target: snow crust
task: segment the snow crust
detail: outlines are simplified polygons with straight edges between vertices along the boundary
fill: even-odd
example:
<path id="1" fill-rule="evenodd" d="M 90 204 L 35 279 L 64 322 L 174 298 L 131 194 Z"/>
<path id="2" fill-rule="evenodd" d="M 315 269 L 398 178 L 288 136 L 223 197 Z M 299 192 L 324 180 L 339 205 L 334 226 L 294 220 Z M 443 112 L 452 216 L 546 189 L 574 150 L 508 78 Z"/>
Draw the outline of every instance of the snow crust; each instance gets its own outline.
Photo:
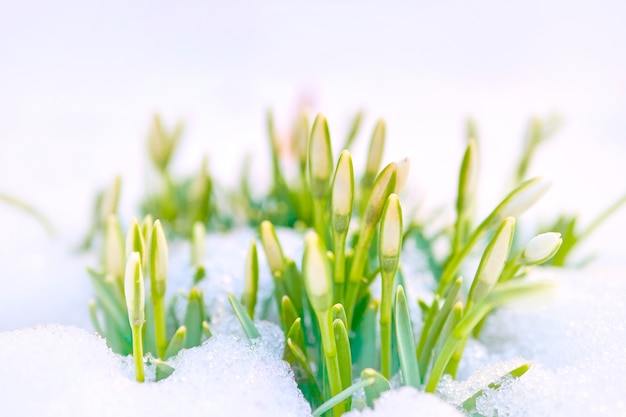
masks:
<path id="1" fill-rule="evenodd" d="M 156 416 L 215 416 L 240 415 L 297 417 L 310 415 L 310 408 L 297 388 L 287 364 L 280 360 L 281 351 L 276 349 L 276 342 L 265 343 L 266 339 L 270 341 L 281 341 L 279 328 L 271 324 L 261 322 L 259 327 L 262 337 L 260 343 L 251 343 L 238 334 L 228 333 L 226 328 L 199 347 L 183 351 L 173 361 L 176 370 L 172 376 L 160 382 L 139 384 L 132 379 L 132 363 L 111 352 L 101 338 L 85 330 L 70 326 L 48 325 L 0 333 L 0 415 L 8 417 L 34 416 L 43 415 L 51 417 L 96 416 L 100 417 L 141 415 Z"/>
<path id="2" fill-rule="evenodd" d="M 379 399 L 375 401 L 373 409 L 365 409 L 361 411 L 354 411 L 344 414 L 347 417 L 412 417 L 417 416 L 440 417 L 462 417 L 464 414 L 434 395 L 421 392 L 411 387 L 404 387 L 383 393 Z"/>
<path id="3" fill-rule="evenodd" d="M 533 362 L 531 369 L 521 378 L 507 382 L 497 390 L 489 390 L 477 403 L 478 412 L 486 416 L 516 416 L 539 415 L 562 416 L 584 416 L 588 415 L 609 416 L 626 415 L 626 400 L 623 393 L 626 382 L 626 335 L 625 331 L 626 311 L 622 298 L 626 291 L 626 273 L 623 269 L 587 268 L 583 270 L 555 270 L 543 272 L 552 275 L 558 284 L 552 300 L 543 306 L 521 306 L 499 310 L 488 320 L 480 340 L 469 345 L 460 369 L 461 377 L 465 378 L 477 369 L 482 369 L 464 383 L 451 383 L 442 390 L 462 390 L 472 379 L 483 376 L 485 381 L 499 373 L 505 373 L 516 366 L 515 360 L 495 372 L 488 364 L 520 357 Z"/>
<path id="4" fill-rule="evenodd" d="M 77 327 L 47 325 L 0 333 L 0 415 L 5 416 L 116 416 L 137 413 L 160 416 L 182 413 L 189 416 L 246 415 L 309 416 L 311 411 L 297 388 L 287 364 L 280 360 L 284 338 L 278 327 L 264 322 L 257 323 L 264 338 L 255 344 L 247 341 L 226 300 L 228 291 L 239 295 L 243 289 L 244 259 L 249 242 L 256 234 L 254 230 L 242 229 L 226 234 L 211 235 L 207 238 L 206 277 L 202 283 L 214 336 L 200 347 L 184 351 L 172 360 L 177 372 L 160 383 L 137 384 L 133 380 L 133 358 L 122 358 L 110 352 L 101 338 Z M 455 407 L 481 389 L 485 394 L 476 401 L 477 411 L 483 415 L 520 417 L 530 415 L 571 416 L 626 416 L 623 388 L 626 384 L 626 337 L 625 333 L 626 311 L 622 298 L 626 291 L 626 269 L 589 267 L 581 270 L 556 269 L 548 270 L 535 269 L 528 279 L 553 279 L 558 285 L 551 297 L 529 305 L 522 303 L 493 312 L 478 340 L 470 340 L 460 366 L 458 382 L 445 377 L 437 390 L 441 399 L 407 388 L 396 389 L 382 396 L 373 410 L 353 411 L 348 416 L 414 415 L 416 409 L 435 417 L 465 415 Z M 13 302 L 9 305 L 19 314 L 2 314 L 3 328 L 17 327 L 46 318 L 66 324 L 79 323 L 89 329 L 86 306 L 91 290 L 88 285 L 72 287 L 70 304 L 63 305 L 64 295 L 74 282 L 74 278 L 47 287 L 48 302 L 43 310 L 27 308 L 29 304 Z M 428 301 L 432 282 L 418 256 L 406 247 L 401 258 L 410 300 L 422 297 Z M 168 290 L 172 295 L 191 286 L 193 272 L 189 266 L 189 247 L 175 242 L 171 248 L 171 265 Z M 259 243 L 260 283 L 257 316 L 273 317 L 272 279 Z M 294 231 L 278 229 L 278 233 L 286 254 L 299 263 L 302 251 L 302 236 Z M 498 390 L 486 389 L 488 385 L 525 361 L 532 362 L 531 370 L 518 379 L 505 381 Z M 86 260 L 57 257 L 59 267 L 78 275 L 78 265 Z M 43 271 L 60 248 L 28 267 L 33 271 Z M 411 305 L 416 335 L 420 327 L 418 307 Z M 50 318 L 42 312 L 57 309 Z M 34 300 L 38 305 L 45 298 L 38 295 Z"/>

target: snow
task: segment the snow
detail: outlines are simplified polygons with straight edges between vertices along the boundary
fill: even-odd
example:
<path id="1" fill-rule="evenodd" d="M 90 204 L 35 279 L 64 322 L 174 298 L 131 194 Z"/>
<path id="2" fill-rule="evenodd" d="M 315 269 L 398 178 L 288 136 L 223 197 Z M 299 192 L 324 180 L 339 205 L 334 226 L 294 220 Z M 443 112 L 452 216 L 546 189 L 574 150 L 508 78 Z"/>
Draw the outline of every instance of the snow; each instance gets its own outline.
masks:
<path id="1" fill-rule="evenodd" d="M 176 371 L 171 377 L 158 383 L 136 384 L 133 380 L 132 358 L 122 358 L 110 352 L 99 337 L 76 327 L 48 325 L 0 333 L 0 375 L 0 392 L 12 392 L 0 404 L 0 415 L 81 415 L 106 416 L 148 411 L 152 416 L 170 415 L 183 407 L 188 415 L 214 415 L 237 414 L 307 416 L 311 411 L 297 389 L 287 365 L 280 360 L 284 337 L 276 326 L 263 322 L 257 323 L 264 338 L 252 344 L 246 340 L 239 324 L 232 316 L 226 298 L 228 292 L 242 292 L 243 259 L 254 230 L 242 229 L 225 234 L 211 235 L 207 238 L 206 279 L 201 283 L 212 318 L 213 337 L 200 347 L 183 351 L 172 361 Z M 414 409 L 427 410 L 435 416 L 454 416 L 463 414 L 453 408 L 481 389 L 485 392 L 477 401 L 477 411 L 486 416 L 549 415 L 553 416 L 622 415 L 626 413 L 623 388 L 626 383 L 625 335 L 626 309 L 621 299 L 626 290 L 625 269 L 596 266 L 579 270 L 563 269 L 535 269 L 529 279 L 553 279 L 558 287 L 550 297 L 529 305 L 522 303 L 497 310 L 487 321 L 479 340 L 470 340 L 460 366 L 458 382 L 446 377 L 437 389 L 441 399 L 407 388 L 397 389 L 382 396 L 373 410 L 353 411 L 350 416 L 382 416 L 407 413 Z M 47 316 L 47 322 L 83 322 L 82 327 L 88 328 L 85 300 L 89 298 L 91 289 L 84 286 L 72 287 L 72 279 L 48 287 L 47 297 L 30 298 L 44 309 L 32 309 L 32 304 L 10 303 L 9 307 L 24 314 L 3 315 L 3 326 L 10 328 Z M 169 292 L 190 287 L 189 249 L 185 244 L 173 244 Z M 402 259 L 410 293 L 424 296 L 431 279 L 423 270 L 418 258 L 405 248 Z M 286 254 L 299 262 L 302 250 L 302 236 L 294 231 L 277 229 Z M 257 314 L 262 312 L 263 299 L 270 297 L 272 284 L 260 244 L 260 294 Z M 506 381 L 498 390 L 485 389 L 491 383 L 526 360 L 532 363 L 530 370 L 520 378 Z M 40 254 L 55 259 L 58 266 L 81 276 L 80 270 L 75 265 L 87 259 L 59 256 L 60 250 Z M 27 266 L 37 271 L 43 264 L 33 263 Z M 63 296 L 75 301 L 63 306 Z M 413 317 L 419 322 L 417 309 L 414 305 Z"/>
<path id="2" fill-rule="evenodd" d="M 432 417 L 461 417 L 465 415 L 452 406 L 446 403 L 434 395 L 421 392 L 411 387 L 404 387 L 383 393 L 379 399 L 375 400 L 373 409 L 365 409 L 362 411 L 352 411 L 344 415 L 347 417 L 410 417 L 418 415 Z"/>
<path id="3" fill-rule="evenodd" d="M 68 326 L 48 325 L 0 333 L 0 399 L 0 415 L 10 417 L 46 415 L 50 417 L 143 415 L 158 416 L 182 415 L 186 416 L 235 415 L 302 417 L 310 415 L 310 408 L 298 390 L 288 365 L 280 360 L 282 348 L 277 349 L 281 331 L 273 325 L 260 323 L 259 328 L 262 336 L 260 342 L 252 343 L 239 334 L 224 332 L 217 334 L 199 347 L 182 351 L 173 361 L 176 371 L 168 378 L 157 383 L 137 384 L 132 378 L 132 363 L 112 353 L 101 338 L 83 329 Z"/>
<path id="4" fill-rule="evenodd" d="M 609 416 L 626 415 L 626 401 L 623 394 L 626 383 L 626 330 L 626 309 L 622 298 L 626 291 L 626 271 L 622 268 L 589 267 L 583 270 L 549 270 L 541 273 L 552 275 L 559 286 L 551 301 L 542 307 L 532 306 L 501 309 L 489 319 L 479 341 L 468 346 L 460 372 L 464 378 L 477 369 L 482 369 L 478 374 L 485 373 L 484 383 L 496 377 L 498 372 L 485 371 L 483 367 L 488 364 L 520 357 L 533 362 L 531 369 L 519 379 L 510 381 L 497 390 L 490 390 L 477 403 L 478 411 L 487 416 L 514 416 L 537 415 L 565 416 L 604 415 Z M 515 361 L 505 366 L 500 365 L 500 375 L 515 367 Z M 465 383 L 451 383 L 453 389 L 462 390 Z"/>

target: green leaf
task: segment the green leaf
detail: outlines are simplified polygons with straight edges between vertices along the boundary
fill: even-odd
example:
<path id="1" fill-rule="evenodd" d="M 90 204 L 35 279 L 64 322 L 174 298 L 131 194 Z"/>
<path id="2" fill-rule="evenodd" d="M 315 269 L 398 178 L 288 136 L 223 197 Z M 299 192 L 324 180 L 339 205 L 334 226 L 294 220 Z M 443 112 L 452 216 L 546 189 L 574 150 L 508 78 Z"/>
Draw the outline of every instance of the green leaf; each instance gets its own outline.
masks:
<path id="1" fill-rule="evenodd" d="M 202 324 L 205 318 L 204 313 L 204 305 L 202 293 L 198 288 L 193 287 L 190 292 L 184 320 L 185 327 L 187 328 L 187 336 L 185 344 L 185 348 L 189 348 L 201 345 L 202 335 Z"/>
<path id="2" fill-rule="evenodd" d="M 313 417 L 319 417 L 339 404 L 351 398 L 354 394 L 360 390 L 370 386 L 376 383 L 376 378 L 370 378 L 366 379 L 363 379 L 347 388 L 337 395 L 333 397 L 324 403 L 312 412 Z"/>
<path id="3" fill-rule="evenodd" d="M 156 367 L 155 381 L 157 382 L 162 380 L 170 376 L 176 369 L 163 361 L 158 359 L 153 359 L 154 363 Z"/>
<path id="4" fill-rule="evenodd" d="M 390 386 L 388 381 L 379 373 L 373 369 L 369 368 L 362 371 L 361 376 L 362 380 L 374 379 L 374 381 L 371 385 L 367 385 L 365 388 L 365 393 L 367 405 L 372 408 L 375 400 L 378 399 L 383 392 L 390 390 Z"/>
<path id="5" fill-rule="evenodd" d="M 344 322 L 340 319 L 335 319 L 333 322 L 333 328 L 341 377 L 342 385 L 344 389 L 348 387 L 352 384 L 352 364 L 350 347 L 350 343 L 347 330 Z"/>
<path id="6" fill-rule="evenodd" d="M 421 376 L 424 377 L 432 356 L 432 352 L 439 339 L 445 323 L 456 301 L 462 285 L 462 279 L 458 278 L 450 289 L 443 305 L 436 314 L 435 318 L 429 328 L 427 336 L 419 360 L 419 367 L 422 371 Z"/>
<path id="7" fill-rule="evenodd" d="M 255 339 L 260 338 L 260 334 L 257 329 L 253 322 L 247 314 L 246 310 L 232 293 L 228 293 L 228 298 L 232 308 L 242 327 L 248 339 L 252 340 Z"/>
<path id="8" fill-rule="evenodd" d="M 284 295 L 282 298 L 281 303 L 280 315 L 281 323 L 283 327 L 284 331 L 288 331 L 292 326 L 296 320 L 300 317 L 288 295 Z"/>
<path id="9" fill-rule="evenodd" d="M 167 359 L 176 355 L 182 350 L 186 343 L 187 333 L 187 328 L 184 326 L 180 326 L 176 331 L 173 336 L 168 345 L 165 353 L 164 358 Z"/>
<path id="10" fill-rule="evenodd" d="M 323 396 L 303 350 L 297 344 L 297 342 L 288 337 L 286 343 L 285 359 L 290 365 L 299 388 L 312 406 L 317 406 L 323 402 Z"/>
<path id="11" fill-rule="evenodd" d="M 395 301 L 395 322 L 398 352 L 403 378 L 403 382 L 405 386 L 412 386 L 416 388 L 420 388 L 421 382 L 420 374 L 416 354 L 416 349 L 409 309 L 403 288 L 399 285 L 396 290 Z"/>
<path id="12" fill-rule="evenodd" d="M 531 363 L 527 362 L 514 369 L 503 375 L 495 381 L 489 384 L 487 388 L 493 390 L 497 389 L 508 379 L 514 378 L 518 378 L 525 374 L 531 367 Z M 480 397 L 485 393 L 485 389 L 481 389 L 463 402 L 462 406 L 466 411 L 471 412 L 476 409 L 476 400 Z"/>

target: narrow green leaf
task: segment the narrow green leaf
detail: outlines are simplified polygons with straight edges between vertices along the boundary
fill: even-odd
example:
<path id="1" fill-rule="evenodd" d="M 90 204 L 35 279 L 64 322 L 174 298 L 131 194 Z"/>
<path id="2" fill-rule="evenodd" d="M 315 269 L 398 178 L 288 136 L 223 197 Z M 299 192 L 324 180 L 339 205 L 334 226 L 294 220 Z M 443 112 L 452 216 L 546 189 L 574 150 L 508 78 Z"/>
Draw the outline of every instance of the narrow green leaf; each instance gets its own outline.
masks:
<path id="1" fill-rule="evenodd" d="M 94 328 L 95 331 L 102 337 L 106 337 L 106 333 L 103 331 L 98 318 L 97 313 L 97 308 L 96 304 L 94 300 L 90 300 L 89 303 L 89 309 L 90 319 Z"/>
<path id="2" fill-rule="evenodd" d="M 497 389 L 507 380 L 513 378 L 518 378 L 525 374 L 529 370 L 531 366 L 531 362 L 527 362 L 503 375 L 495 381 L 489 384 L 488 388 L 493 390 Z M 476 409 L 476 400 L 484 394 L 486 390 L 481 389 L 463 402 L 462 406 L 466 411 L 471 412 Z"/>
<path id="3" fill-rule="evenodd" d="M 360 390 L 365 388 L 371 386 L 376 383 L 376 378 L 369 378 L 367 379 L 363 379 L 347 388 L 337 395 L 333 397 L 320 406 L 312 412 L 313 417 L 319 417 L 339 404 L 349 399 L 356 393 Z"/>
<path id="4" fill-rule="evenodd" d="M 323 395 L 317 383 L 308 361 L 304 352 L 291 338 L 287 338 L 286 345 L 285 360 L 289 363 L 294 374 L 295 379 L 298 384 L 298 386 L 307 400 L 314 406 L 320 405 L 323 401 Z"/>
<path id="5" fill-rule="evenodd" d="M 203 339 L 206 340 L 210 339 L 212 336 L 212 332 L 210 329 L 209 323 L 206 320 L 202 322 L 202 325 Z"/>
<path id="6" fill-rule="evenodd" d="M 232 308 L 240 323 L 246 335 L 250 340 L 260 338 L 260 334 L 257 329 L 253 322 L 247 314 L 245 309 L 233 294 L 229 292 L 228 298 Z"/>
<path id="7" fill-rule="evenodd" d="M 347 318 L 344 307 L 342 304 L 338 303 L 332 307 L 331 312 L 331 316 L 333 320 L 338 319 L 342 320 L 344 324 L 344 327 L 348 328 L 347 327 Z"/>
<path id="8" fill-rule="evenodd" d="M 334 333 L 341 378 L 343 390 L 352 384 L 352 365 L 350 343 L 347 330 L 344 322 L 340 319 L 335 319 L 333 323 L 333 329 Z"/>
<path id="9" fill-rule="evenodd" d="M 361 371 L 361 376 L 362 380 L 374 379 L 374 383 L 365 387 L 366 402 L 369 407 L 373 407 L 374 401 L 379 398 L 382 393 L 390 389 L 389 381 L 373 369 L 369 368 Z"/>
<path id="10" fill-rule="evenodd" d="M 242 305 L 244 305 L 249 316 L 254 319 L 258 288 L 259 272 L 257 249 L 255 240 L 252 240 L 247 253 L 244 272 L 244 289 L 241 300 Z"/>
<path id="11" fill-rule="evenodd" d="M 398 286 L 395 295 L 395 322 L 398 351 L 403 378 L 404 385 L 419 388 L 421 384 L 421 379 L 416 354 L 416 349 L 409 309 L 402 285 Z"/>
<path id="12" fill-rule="evenodd" d="M 443 327 L 455 304 L 462 285 L 462 279 L 458 278 L 450 289 L 443 305 L 440 310 L 436 313 L 435 318 L 430 326 L 419 360 L 419 366 L 422 371 L 422 378 L 425 376 L 428 365 L 432 357 L 432 352 L 440 337 Z"/>
<path id="13" fill-rule="evenodd" d="M 200 345 L 202 337 L 202 323 L 205 319 L 204 314 L 204 305 L 202 293 L 200 289 L 193 287 L 189 294 L 188 302 L 184 320 L 185 327 L 187 328 L 187 337 L 186 339 L 185 348 L 191 348 Z"/>
<path id="14" fill-rule="evenodd" d="M 282 297 L 280 314 L 281 322 L 284 331 L 288 331 L 296 320 L 300 317 L 289 297 L 286 295 Z"/>
<path id="15" fill-rule="evenodd" d="M 184 326 L 180 326 L 176 331 L 173 336 L 168 345 L 165 353 L 164 358 L 167 359 L 176 355 L 183 349 L 186 343 L 187 332 L 187 328 Z"/>

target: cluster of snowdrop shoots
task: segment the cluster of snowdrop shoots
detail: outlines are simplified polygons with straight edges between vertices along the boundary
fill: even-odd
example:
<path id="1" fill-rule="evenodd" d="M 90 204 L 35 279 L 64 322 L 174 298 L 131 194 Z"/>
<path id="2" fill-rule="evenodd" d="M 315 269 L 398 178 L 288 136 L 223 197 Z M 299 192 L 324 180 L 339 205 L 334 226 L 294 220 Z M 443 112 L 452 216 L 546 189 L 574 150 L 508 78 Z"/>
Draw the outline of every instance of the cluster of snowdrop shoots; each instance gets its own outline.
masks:
<path id="1" fill-rule="evenodd" d="M 365 171 L 357 183 L 349 150 L 342 151 L 334 165 L 327 120 L 319 114 L 311 127 L 304 114 L 296 123 L 292 138 L 301 168 L 296 179 L 288 179 L 280 164 L 277 141 L 270 122 L 274 183 L 268 195 L 258 202 L 244 188 L 234 201 L 259 227 L 220 234 L 206 231 L 224 217 L 217 215 L 205 162 L 194 179 L 176 182 L 167 168 L 181 133 L 180 127 L 168 133 L 157 118 L 149 137 L 149 154 L 163 185 L 145 198 L 143 221 L 132 220 L 125 234 L 116 214 L 121 184 L 118 178 L 100 197 L 91 238 L 101 254 L 101 265 L 88 271 L 96 293 L 89 307 L 93 325 L 110 350 L 95 336 L 80 330 L 57 327 L 23 330 L 0 339 L 15 337 L 8 354 L 25 350 L 32 339 L 45 340 L 49 350 L 63 349 L 74 365 L 57 378 L 67 398 L 83 384 L 99 386 L 70 409 L 63 397 L 47 395 L 42 384 L 32 388 L 41 399 L 43 410 L 34 405 L 29 415 L 51 409 L 59 415 L 112 415 L 137 410 L 163 416 L 184 409 L 184 415 L 221 415 L 246 412 L 256 415 L 424 415 L 435 416 L 528 415 L 529 410 L 557 410 L 552 415 L 569 415 L 572 408 L 546 398 L 545 387 L 556 384 L 562 371 L 583 379 L 587 376 L 574 366 L 581 352 L 565 343 L 555 370 L 531 363 L 550 356 L 533 343 L 546 335 L 525 327 L 544 315 L 562 327 L 563 300 L 533 312 L 502 307 L 552 291 L 558 279 L 531 272 L 534 266 L 551 263 L 561 266 L 577 240 L 572 233 L 563 236 L 557 230 L 538 234 L 523 246 L 515 238 L 516 219 L 540 199 L 550 186 L 539 177 L 520 182 L 481 222 L 474 219 L 478 144 L 470 133 L 460 170 L 455 223 L 433 238 L 418 220 L 404 224 L 401 197 L 409 170 L 408 159 L 380 168 L 386 125 L 379 120 L 372 135 Z M 606 393 L 607 405 L 583 409 L 610 413 L 624 406 L 611 391 Z M 20 372 L 24 381 L 32 379 L 39 368 L 36 360 Z M 349 148 L 361 122 L 358 116 L 345 146 Z M 448 242 L 446 254 L 436 249 L 440 238 Z M 581 296 L 580 287 L 555 291 Z M 614 372 L 600 360 L 594 368 Z M 617 349 L 625 343 L 617 336 L 611 346 Z M 259 241 L 264 257 L 256 252 Z M 529 164 L 527 154 L 519 164 Z M 97 366 L 89 366 L 95 354 Z M 539 402 L 527 400 L 537 394 Z"/>

